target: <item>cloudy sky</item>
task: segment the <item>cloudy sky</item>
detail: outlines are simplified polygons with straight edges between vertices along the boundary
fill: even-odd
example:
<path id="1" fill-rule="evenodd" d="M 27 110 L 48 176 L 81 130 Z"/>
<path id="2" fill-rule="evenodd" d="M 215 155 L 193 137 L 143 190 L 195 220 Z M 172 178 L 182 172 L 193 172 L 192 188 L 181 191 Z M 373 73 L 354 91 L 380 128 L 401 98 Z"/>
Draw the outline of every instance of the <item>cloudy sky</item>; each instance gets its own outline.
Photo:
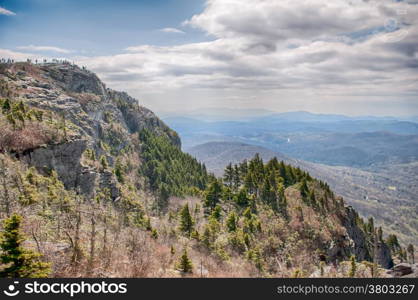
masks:
<path id="1" fill-rule="evenodd" d="M 20 59 L 43 57 L 67 58 L 96 72 L 109 87 L 126 91 L 139 99 L 141 103 L 159 113 L 182 112 L 210 109 L 266 109 L 274 111 L 304 110 L 325 113 L 342 113 L 352 115 L 418 115 L 418 0 L 395 1 L 391 0 L 170 0 L 117 1 L 101 0 L 78 1 L 72 0 L 0 0 L 0 57 Z"/>

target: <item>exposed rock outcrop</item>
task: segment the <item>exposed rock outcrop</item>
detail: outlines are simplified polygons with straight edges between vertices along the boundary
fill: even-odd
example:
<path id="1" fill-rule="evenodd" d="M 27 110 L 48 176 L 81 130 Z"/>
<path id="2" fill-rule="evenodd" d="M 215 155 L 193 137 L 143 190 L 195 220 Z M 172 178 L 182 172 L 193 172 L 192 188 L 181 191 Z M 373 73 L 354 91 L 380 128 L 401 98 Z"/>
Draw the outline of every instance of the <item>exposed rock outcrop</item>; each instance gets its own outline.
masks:
<path id="1" fill-rule="evenodd" d="M 30 151 L 21 158 L 30 165 L 34 166 L 43 173 L 48 173 L 52 170 L 56 171 L 60 179 L 68 189 L 74 189 L 79 186 L 80 182 L 84 181 L 80 159 L 87 146 L 87 140 L 78 140 L 56 145 L 50 145 Z"/>
<path id="2" fill-rule="evenodd" d="M 359 227 L 356 222 L 358 215 L 356 211 L 349 205 L 346 209 L 346 215 L 343 219 L 343 225 L 347 231 L 348 237 L 351 241 L 350 246 L 352 252 L 355 256 L 358 261 L 362 261 L 366 260 L 370 261 L 372 258 L 372 253 L 370 253 L 368 249 L 373 248 L 375 245 L 367 245 L 368 242 L 364 233 Z M 391 252 L 388 246 L 382 241 L 378 241 L 375 246 L 376 246 L 375 261 L 376 259 L 377 264 L 384 268 L 389 269 L 393 267 L 393 261 L 391 256 Z"/>
<path id="3" fill-rule="evenodd" d="M 371 256 L 368 250 L 367 243 L 365 236 L 362 230 L 358 227 L 356 223 L 356 219 L 358 216 L 355 210 L 349 205 L 346 209 L 346 216 L 343 220 L 343 225 L 346 229 L 348 237 L 351 241 L 351 250 L 354 255 L 358 261 L 366 260 L 370 260 Z"/>
<path id="4" fill-rule="evenodd" d="M 390 270 L 386 273 L 394 277 L 414 278 L 418 278 L 418 264 L 400 263 L 396 265 Z"/>
<path id="5" fill-rule="evenodd" d="M 391 256 L 391 252 L 389 248 L 383 241 L 379 241 L 376 246 L 377 246 L 375 257 L 377 263 L 384 268 L 388 269 L 392 268 L 394 264 Z"/>
<path id="6" fill-rule="evenodd" d="M 86 195 L 91 196 L 96 186 L 108 189 L 114 200 L 119 196 L 116 179 L 112 172 L 96 170 L 83 166 L 81 162 L 83 153 L 87 149 L 94 149 L 97 158 L 105 154 L 111 167 L 114 163 L 110 153 L 117 153 L 133 143 L 132 135 L 144 129 L 148 130 L 158 135 L 164 135 L 176 146 L 181 147 L 180 139 L 177 134 L 167 126 L 150 110 L 138 104 L 136 99 L 123 92 L 115 91 L 106 87 L 94 73 L 70 64 L 52 63 L 36 65 L 28 63 L 17 63 L 11 65 L 0 73 L 0 80 L 4 81 L 27 105 L 47 111 L 51 111 L 62 117 L 72 134 L 68 141 L 57 144 L 42 145 L 42 147 L 25 151 L 23 158 L 26 162 L 45 173 L 54 169 L 67 188 L 77 190 Z"/>

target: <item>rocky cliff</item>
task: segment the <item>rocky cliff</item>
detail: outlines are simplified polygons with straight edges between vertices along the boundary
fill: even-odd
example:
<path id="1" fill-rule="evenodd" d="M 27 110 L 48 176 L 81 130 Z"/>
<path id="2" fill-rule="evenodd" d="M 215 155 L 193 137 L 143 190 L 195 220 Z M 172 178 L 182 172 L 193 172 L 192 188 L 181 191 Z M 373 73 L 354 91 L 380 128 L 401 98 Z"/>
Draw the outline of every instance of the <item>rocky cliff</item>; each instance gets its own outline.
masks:
<path id="1" fill-rule="evenodd" d="M 177 134 L 167 126 L 150 110 L 140 105 L 137 100 L 122 92 L 115 91 L 106 87 L 95 74 L 77 66 L 66 63 L 48 63 L 44 64 L 16 63 L 3 65 L 0 71 L 0 81 L 2 85 L 1 96 L 8 96 L 8 93 L 13 93 L 13 97 L 17 98 L 30 107 L 39 109 L 45 112 L 54 112 L 53 118 L 60 118 L 63 124 L 67 129 L 65 140 L 60 142 L 26 149 L 20 153 L 27 162 L 44 172 L 54 169 L 67 188 L 78 189 L 84 193 L 91 195 L 97 184 L 108 187 L 112 192 L 112 197 L 117 198 L 118 192 L 115 184 L 116 180 L 112 173 L 98 172 L 81 164 L 82 156 L 86 149 L 93 149 L 97 157 L 105 156 L 110 164 L 114 164 L 113 154 L 118 153 L 133 144 L 132 135 L 145 128 L 157 135 L 166 136 L 175 146 L 180 147 L 180 140 Z"/>

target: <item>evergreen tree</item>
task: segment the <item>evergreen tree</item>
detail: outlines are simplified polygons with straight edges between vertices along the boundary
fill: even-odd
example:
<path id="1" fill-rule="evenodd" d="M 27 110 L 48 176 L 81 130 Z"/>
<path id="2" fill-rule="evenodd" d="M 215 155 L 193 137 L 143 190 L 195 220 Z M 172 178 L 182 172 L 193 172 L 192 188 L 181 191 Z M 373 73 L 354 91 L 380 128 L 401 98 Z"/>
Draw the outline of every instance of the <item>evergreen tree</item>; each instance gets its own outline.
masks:
<path id="1" fill-rule="evenodd" d="M 118 159 L 115 164 L 115 168 L 114 172 L 116 177 L 118 181 L 119 182 L 123 184 L 125 180 L 124 178 L 123 169 L 121 162 Z M 93 152 L 94 154 L 94 151 Z"/>
<path id="2" fill-rule="evenodd" d="M 39 261 L 40 254 L 30 250 L 25 249 L 21 246 L 25 240 L 25 236 L 21 233 L 20 226 L 22 221 L 22 217 L 16 214 L 4 220 L 4 230 L 1 234 L 0 246 L 2 250 L 2 254 L 0 256 L 0 260 L 4 267 L 0 272 L 0 277 L 23 278 L 38 278 L 47 277 L 50 271 L 49 264 Z"/>
<path id="3" fill-rule="evenodd" d="M 217 220 L 218 221 L 220 221 L 222 214 L 222 210 L 221 206 L 217 205 L 213 210 L 211 216 L 213 218 Z"/>
<path id="4" fill-rule="evenodd" d="M 350 260 L 350 264 L 349 277 L 355 277 L 356 275 L 356 271 L 357 269 L 356 262 L 354 254 L 353 256 L 351 256 Z"/>
<path id="5" fill-rule="evenodd" d="M 177 269 L 182 272 L 185 273 L 192 273 L 193 271 L 193 265 L 191 261 L 188 256 L 187 250 L 185 249 L 184 248 L 183 253 L 177 265 Z"/>
<path id="6" fill-rule="evenodd" d="M 387 237 L 386 242 L 386 243 L 393 253 L 399 252 L 400 249 L 400 245 L 396 235 L 395 234 L 391 234 Z"/>
<path id="7" fill-rule="evenodd" d="M 309 194 L 309 191 L 306 180 L 304 179 L 303 179 L 300 185 L 300 188 L 299 188 L 301 195 L 302 199 L 304 199 L 305 200 Z"/>
<path id="8" fill-rule="evenodd" d="M 169 200 L 169 190 L 167 185 L 165 184 L 161 184 L 159 191 L 158 203 L 159 209 L 161 209 L 163 210 L 167 208 Z"/>
<path id="9" fill-rule="evenodd" d="M 206 195 L 204 203 L 205 207 L 209 208 L 210 210 L 214 208 L 220 202 L 222 195 L 222 187 L 218 180 L 213 180 L 210 184 L 206 192 Z"/>
<path id="10" fill-rule="evenodd" d="M 407 247 L 407 251 L 409 255 L 410 259 L 410 263 L 414 264 L 415 263 L 415 259 L 414 254 L 415 256 L 414 250 L 414 246 L 411 244 L 410 243 Z"/>
<path id="11" fill-rule="evenodd" d="M 274 210 L 276 211 L 278 210 L 276 193 L 272 186 L 271 187 L 270 181 L 266 178 L 263 184 L 261 192 L 261 200 L 268 205 Z"/>
<path id="12" fill-rule="evenodd" d="M 234 166 L 233 177 L 233 190 L 235 193 L 238 189 L 241 183 L 240 176 L 240 171 L 238 165 L 236 165 Z"/>
<path id="13" fill-rule="evenodd" d="M 180 230 L 185 233 L 190 237 L 191 234 L 193 230 L 194 224 L 193 220 L 191 216 L 188 204 L 187 202 L 183 207 L 180 212 Z"/>
<path id="14" fill-rule="evenodd" d="M 378 241 L 383 241 L 383 231 L 381 226 L 380 226 L 377 231 L 377 235 Z"/>
<path id="15" fill-rule="evenodd" d="M 3 101 L 2 106 L 2 110 L 3 114 L 10 112 L 11 107 L 10 102 L 11 101 L 7 98 Z"/>
<path id="16" fill-rule="evenodd" d="M 314 190 L 312 189 L 309 193 L 309 204 L 314 207 L 318 206 L 317 205 L 315 194 Z"/>
<path id="17" fill-rule="evenodd" d="M 225 184 L 230 188 L 232 188 L 234 180 L 234 170 L 231 163 L 229 163 L 226 167 L 224 171 L 224 175 L 223 179 Z"/>
<path id="18" fill-rule="evenodd" d="M 235 201 L 237 204 L 238 205 L 242 207 L 246 207 L 248 206 L 250 201 L 248 197 L 248 192 L 246 188 L 242 188 L 235 197 Z"/>
<path id="19" fill-rule="evenodd" d="M 248 164 L 247 160 L 244 160 L 243 162 L 239 164 L 238 168 L 239 170 L 240 178 L 241 182 L 243 182 L 248 171 Z"/>
<path id="20" fill-rule="evenodd" d="M 232 211 L 228 216 L 226 221 L 226 225 L 228 229 L 229 232 L 235 232 L 237 228 L 237 224 L 238 220 L 237 219 L 237 215 Z"/>
<path id="21" fill-rule="evenodd" d="M 107 156 L 102 155 L 100 158 L 100 162 L 102 169 L 102 170 L 106 170 L 108 167 L 108 163 L 106 157 Z"/>

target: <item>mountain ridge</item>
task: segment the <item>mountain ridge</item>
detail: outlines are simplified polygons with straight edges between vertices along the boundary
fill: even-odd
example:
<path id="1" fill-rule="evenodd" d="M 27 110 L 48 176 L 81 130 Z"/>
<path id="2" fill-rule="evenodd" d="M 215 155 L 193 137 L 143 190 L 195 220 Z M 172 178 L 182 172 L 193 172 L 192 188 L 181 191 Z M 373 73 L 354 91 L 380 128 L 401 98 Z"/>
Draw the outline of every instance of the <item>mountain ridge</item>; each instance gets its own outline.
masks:
<path id="1" fill-rule="evenodd" d="M 297 167 L 281 164 L 273 159 L 265 164 L 257 156 L 235 168 L 233 181 L 215 177 L 207 172 L 206 166 L 182 150 L 179 136 L 149 110 L 140 106 L 127 94 L 110 90 L 91 72 L 65 62 L 39 65 L 28 63 L 0 64 L 1 124 L 3 128 L 0 143 L 1 199 L 5 206 L 0 215 L 5 219 L 12 213 L 23 214 L 24 230 L 32 233 L 28 245 L 38 249 L 43 259 L 53 264 L 52 277 L 86 276 L 155 277 L 195 276 L 180 269 L 176 262 L 188 253 L 196 264 L 198 257 L 206 257 L 201 264 L 212 277 L 232 276 L 238 272 L 244 277 L 283 276 L 308 276 L 318 272 L 320 261 L 331 266 L 327 270 L 329 276 L 342 276 L 348 272 L 345 262 L 354 254 L 363 276 L 391 276 L 382 269 L 363 262 L 374 260 L 385 269 L 393 266 L 392 251 L 403 258 L 405 254 L 392 243 L 388 243 L 372 219 L 365 221 L 324 183 Z"/>
<path id="2" fill-rule="evenodd" d="M 249 159 L 258 152 L 265 162 L 275 157 L 287 163 L 307 171 L 315 177 L 326 182 L 351 205 L 357 209 L 364 217 L 373 216 L 379 224 L 383 224 L 387 232 L 395 233 L 401 236 L 401 241 L 418 244 L 417 236 L 418 228 L 414 222 L 414 198 L 418 191 L 418 187 L 414 187 L 413 178 L 409 181 L 401 184 L 407 174 L 401 173 L 403 168 L 408 168 L 409 174 L 418 174 L 418 165 L 414 164 L 402 165 L 388 169 L 383 168 L 378 173 L 374 170 L 359 170 L 354 168 L 338 166 L 330 166 L 292 158 L 279 152 L 262 147 L 239 142 L 229 142 L 221 141 L 217 142 L 208 142 L 185 150 L 205 164 L 209 170 L 220 176 L 229 162 L 237 163 L 245 159 Z M 403 222 L 398 222 L 403 214 Z M 403 186 L 410 186 L 406 190 Z M 408 209 L 409 213 L 405 213 Z"/>

